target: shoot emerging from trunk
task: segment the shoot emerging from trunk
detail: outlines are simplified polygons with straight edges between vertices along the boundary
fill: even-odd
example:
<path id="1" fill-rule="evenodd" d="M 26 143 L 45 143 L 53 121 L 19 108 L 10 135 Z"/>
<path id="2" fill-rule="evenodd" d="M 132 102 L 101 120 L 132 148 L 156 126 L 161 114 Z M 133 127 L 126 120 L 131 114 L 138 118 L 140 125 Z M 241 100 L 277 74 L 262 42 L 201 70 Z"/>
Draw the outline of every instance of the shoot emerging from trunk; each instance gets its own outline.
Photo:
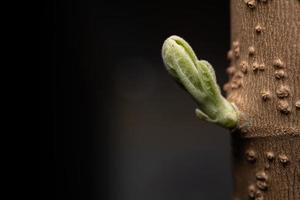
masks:
<path id="1" fill-rule="evenodd" d="M 198 59 L 190 45 L 183 39 L 177 36 L 172 36 L 165 40 L 162 49 L 162 57 L 167 70 L 179 84 L 183 86 L 188 93 L 192 96 L 197 103 L 198 107 L 196 110 L 196 115 L 201 119 L 218 124 L 226 128 L 233 128 L 237 126 L 239 114 L 237 108 L 231 103 L 224 98 L 221 94 L 220 89 L 216 81 L 216 76 L 213 68 L 207 61 Z"/>

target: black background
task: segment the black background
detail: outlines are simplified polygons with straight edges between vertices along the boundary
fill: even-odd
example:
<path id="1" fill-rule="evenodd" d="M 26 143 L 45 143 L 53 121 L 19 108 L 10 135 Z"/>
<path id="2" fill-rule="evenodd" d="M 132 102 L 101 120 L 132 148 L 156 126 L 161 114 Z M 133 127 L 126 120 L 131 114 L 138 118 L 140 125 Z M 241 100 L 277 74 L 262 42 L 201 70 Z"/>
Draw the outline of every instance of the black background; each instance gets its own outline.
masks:
<path id="1" fill-rule="evenodd" d="M 166 72 L 162 63 L 160 52 L 163 41 L 169 36 L 175 34 L 183 37 L 192 45 L 199 58 L 207 60 L 215 67 L 219 84 L 223 85 L 227 80 L 225 70 L 227 66 L 226 53 L 229 48 L 230 35 L 229 18 L 229 1 L 199 1 L 195 3 L 188 2 L 132 3 L 128 2 L 118 3 L 106 3 L 89 0 L 87 1 L 45 1 L 40 10 L 40 139 L 40 199 L 67 199 L 158 200 L 196 199 L 211 200 L 230 199 L 231 194 L 230 155 L 230 140 L 226 130 L 198 120 L 194 115 L 195 104 L 186 93 L 177 86 Z"/>

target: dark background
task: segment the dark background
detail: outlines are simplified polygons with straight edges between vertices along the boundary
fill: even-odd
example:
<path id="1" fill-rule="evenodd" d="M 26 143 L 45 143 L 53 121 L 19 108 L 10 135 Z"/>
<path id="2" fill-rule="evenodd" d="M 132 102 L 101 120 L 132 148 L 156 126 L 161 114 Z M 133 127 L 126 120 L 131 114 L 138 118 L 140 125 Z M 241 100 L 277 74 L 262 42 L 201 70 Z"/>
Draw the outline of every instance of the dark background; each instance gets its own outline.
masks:
<path id="1" fill-rule="evenodd" d="M 173 34 L 181 35 L 192 45 L 199 58 L 210 61 L 215 68 L 219 84 L 223 85 L 227 79 L 225 72 L 227 63 L 225 54 L 229 48 L 230 35 L 229 28 L 229 1 L 199 1 L 195 3 L 181 2 L 139 3 L 101 3 L 101 1 L 57 1 L 43 1 L 40 11 L 40 136 L 40 199 L 71 199 L 94 200 L 98 199 L 125 200 L 216 200 L 231 199 L 230 139 L 225 130 L 213 125 L 198 120 L 194 114 L 195 104 L 189 96 L 175 84 L 165 70 L 161 59 L 160 50 L 164 39 Z"/>

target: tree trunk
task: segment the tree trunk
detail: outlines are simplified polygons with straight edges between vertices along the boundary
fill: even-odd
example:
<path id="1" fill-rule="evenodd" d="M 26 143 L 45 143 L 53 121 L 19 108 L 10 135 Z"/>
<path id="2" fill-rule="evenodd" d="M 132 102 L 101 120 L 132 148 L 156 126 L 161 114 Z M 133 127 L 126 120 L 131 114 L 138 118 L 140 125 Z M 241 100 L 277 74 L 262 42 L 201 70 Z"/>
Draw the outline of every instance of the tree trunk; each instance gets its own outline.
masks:
<path id="1" fill-rule="evenodd" d="M 240 127 L 232 132 L 234 191 L 234 199 L 239 200 L 253 199 L 260 200 L 300 200 L 300 0 L 231 0 L 231 36 L 232 46 L 228 54 L 231 63 L 228 69 L 230 80 L 224 87 L 227 93 L 229 101 L 234 102 L 243 115 L 240 123 Z"/>

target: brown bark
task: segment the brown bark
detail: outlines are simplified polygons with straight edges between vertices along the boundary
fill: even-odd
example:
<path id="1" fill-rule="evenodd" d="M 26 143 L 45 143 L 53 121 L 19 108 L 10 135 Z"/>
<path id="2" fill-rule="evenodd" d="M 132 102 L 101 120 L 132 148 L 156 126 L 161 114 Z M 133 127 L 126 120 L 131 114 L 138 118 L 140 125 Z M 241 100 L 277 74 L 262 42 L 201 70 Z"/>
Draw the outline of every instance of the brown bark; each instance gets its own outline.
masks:
<path id="1" fill-rule="evenodd" d="M 231 0 L 231 33 L 232 47 L 228 54 L 231 63 L 228 72 L 230 76 L 230 82 L 223 87 L 227 92 L 229 100 L 235 104 L 243 114 L 239 129 L 235 130 L 232 134 L 234 189 L 234 198 L 241 200 L 249 199 L 264 200 L 300 200 L 300 90 L 300 0 Z"/>

